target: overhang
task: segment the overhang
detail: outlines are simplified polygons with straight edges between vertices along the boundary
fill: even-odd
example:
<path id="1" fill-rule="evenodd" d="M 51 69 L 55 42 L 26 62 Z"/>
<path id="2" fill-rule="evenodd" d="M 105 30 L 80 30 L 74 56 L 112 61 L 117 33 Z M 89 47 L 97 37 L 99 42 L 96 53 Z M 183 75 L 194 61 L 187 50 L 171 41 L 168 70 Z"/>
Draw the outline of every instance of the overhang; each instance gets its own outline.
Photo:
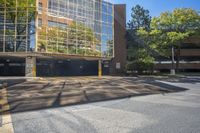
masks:
<path id="1" fill-rule="evenodd" d="M 61 59 L 76 59 L 91 60 L 110 60 L 113 58 L 108 58 L 96 56 L 90 56 L 74 55 L 65 54 L 57 53 L 46 53 L 30 52 L 25 53 L 27 52 L 0 52 L 0 57 L 25 57 L 23 58 L 28 57 L 32 57 L 45 58 L 49 58 L 56 59 L 54 58 Z"/>

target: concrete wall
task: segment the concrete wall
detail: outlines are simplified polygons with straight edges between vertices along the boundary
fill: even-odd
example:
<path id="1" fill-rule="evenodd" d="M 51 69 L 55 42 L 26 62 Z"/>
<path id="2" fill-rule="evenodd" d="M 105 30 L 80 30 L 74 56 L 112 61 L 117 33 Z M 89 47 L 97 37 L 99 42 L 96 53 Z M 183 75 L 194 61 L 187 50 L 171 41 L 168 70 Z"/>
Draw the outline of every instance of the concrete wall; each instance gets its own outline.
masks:
<path id="1" fill-rule="evenodd" d="M 195 56 L 200 57 L 200 49 L 181 49 L 180 52 L 180 56 L 190 56 L 188 57 L 192 56 Z"/>
<path id="2" fill-rule="evenodd" d="M 187 69 L 196 70 L 200 70 L 200 63 L 180 63 L 179 65 L 179 69 L 185 69 L 183 70 Z M 159 70 L 162 69 L 166 69 L 170 70 L 172 67 L 172 65 L 170 64 L 156 64 L 155 67 L 155 69 Z"/>

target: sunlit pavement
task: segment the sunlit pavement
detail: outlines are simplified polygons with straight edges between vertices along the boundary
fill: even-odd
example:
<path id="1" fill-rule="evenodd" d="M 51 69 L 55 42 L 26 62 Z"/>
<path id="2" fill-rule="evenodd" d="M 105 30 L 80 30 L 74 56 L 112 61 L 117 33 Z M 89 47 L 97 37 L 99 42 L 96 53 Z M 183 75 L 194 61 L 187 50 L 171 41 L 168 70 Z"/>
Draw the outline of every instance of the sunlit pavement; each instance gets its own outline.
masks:
<path id="1" fill-rule="evenodd" d="M 88 102 L 71 106 L 60 106 L 63 104 L 58 102 L 53 107 L 51 103 L 56 101 L 50 99 L 47 103 L 42 100 L 38 102 L 35 98 L 28 102 L 24 99 L 35 95 L 40 95 L 30 88 L 25 89 L 20 86 L 13 88 L 12 87 L 8 88 L 8 98 L 19 97 L 15 99 L 25 101 L 23 102 L 12 101 L 17 103 L 13 108 L 12 103 L 10 98 L 11 105 L 11 112 L 12 124 L 15 133 L 64 133 L 104 133 L 178 133 L 199 133 L 200 129 L 200 77 L 187 77 L 189 78 L 173 79 L 148 79 L 128 78 L 125 80 L 128 85 L 126 87 L 132 83 L 138 86 L 142 85 L 147 88 L 150 83 L 154 86 L 159 84 L 164 90 L 168 89 L 169 92 L 159 93 L 152 95 L 148 95 L 136 97 L 137 96 L 127 97 L 122 99 L 99 102 Z M 59 82 L 58 83 L 57 89 L 60 89 L 62 80 L 66 81 L 66 79 L 61 79 L 57 81 L 48 79 L 41 79 L 41 84 L 51 81 Z M 59 95 L 54 88 L 52 92 L 45 92 L 45 97 L 55 92 L 55 97 Z M 122 81 L 122 78 L 115 78 L 115 82 L 110 84 L 117 88 L 116 82 Z M 42 102 L 46 105 L 51 105 L 46 108 L 40 108 Z M 71 86 L 69 85 L 67 89 L 76 88 L 80 88 L 80 86 Z M 31 108 L 28 106 L 29 102 L 38 108 Z M 83 82 L 87 83 L 84 77 L 83 81 L 77 80 L 84 86 Z M 95 78 L 88 78 L 89 82 L 94 82 Z M 17 93 L 13 93 L 12 90 L 17 90 L 23 89 Z M 152 80 L 156 81 L 156 84 L 152 84 Z M 32 91 L 33 94 L 29 93 L 25 91 Z M 109 93 L 101 93 L 107 96 Z M 107 82 L 102 84 L 104 85 L 111 82 Z M 110 76 L 108 80 L 113 80 Z M 20 93 L 25 97 L 21 97 Z M 169 91 L 170 86 L 172 90 Z M 30 102 L 36 100 L 37 102 Z M 31 87 L 34 87 L 33 83 Z M 174 88 L 176 91 L 172 91 Z M 63 95 L 66 97 L 69 95 Z"/>

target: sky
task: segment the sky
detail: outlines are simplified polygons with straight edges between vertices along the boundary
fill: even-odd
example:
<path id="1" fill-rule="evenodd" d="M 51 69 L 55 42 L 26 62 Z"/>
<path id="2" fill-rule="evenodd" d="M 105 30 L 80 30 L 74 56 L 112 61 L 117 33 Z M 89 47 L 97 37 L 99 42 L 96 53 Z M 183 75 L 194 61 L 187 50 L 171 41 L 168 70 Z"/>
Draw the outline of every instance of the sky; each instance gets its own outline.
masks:
<path id="1" fill-rule="evenodd" d="M 152 17 L 157 16 L 159 16 L 160 13 L 167 11 L 172 11 L 176 8 L 192 8 L 196 10 L 200 11 L 200 0 L 107 0 L 115 4 L 126 4 L 127 12 L 127 21 L 130 20 L 131 16 L 130 17 L 131 12 L 131 8 L 137 4 L 138 4 L 144 7 L 144 8 L 149 10 Z"/>

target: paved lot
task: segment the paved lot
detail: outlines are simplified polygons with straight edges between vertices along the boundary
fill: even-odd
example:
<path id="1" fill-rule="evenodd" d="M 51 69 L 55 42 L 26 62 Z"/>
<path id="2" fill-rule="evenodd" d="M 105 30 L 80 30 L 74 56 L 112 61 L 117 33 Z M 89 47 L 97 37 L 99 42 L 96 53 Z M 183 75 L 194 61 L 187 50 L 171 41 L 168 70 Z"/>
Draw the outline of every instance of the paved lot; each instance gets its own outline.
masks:
<path id="1" fill-rule="evenodd" d="M 26 80 L 13 81 L 9 81 L 9 86 L 7 90 L 7 96 L 10 107 L 10 112 L 13 113 L 46 108 L 53 108 L 67 105 L 88 103 L 93 102 L 107 100 L 116 99 L 140 95 L 159 94 L 174 92 L 183 91 L 188 90 L 184 88 L 171 86 L 167 84 L 159 82 L 155 79 L 151 78 L 136 78 L 114 77 L 105 77 L 101 79 L 94 77 L 79 77 L 77 78 L 61 78 L 53 79 L 55 78 L 40 79 L 36 79 L 25 81 Z"/>
<path id="2" fill-rule="evenodd" d="M 176 78 L 168 78 L 164 79 L 158 78 L 126 78 L 116 77 L 114 78 L 109 77 L 99 80 L 92 78 L 64 79 L 60 78 L 59 80 L 52 79 L 34 80 L 13 85 L 8 88 L 8 99 L 11 111 L 13 129 L 17 133 L 44 133 L 48 132 L 69 133 L 93 133 L 97 132 L 102 133 L 153 133 L 157 132 L 164 133 L 172 133 L 176 132 L 185 133 L 200 133 L 200 77 Z M 112 99 L 120 98 L 125 96 L 126 98 L 115 100 L 109 100 Z M 68 106 L 65 105 L 76 103 L 78 105 Z M 110 101 L 96 102 L 94 101 L 103 101 L 101 99 Z M 139 95 L 145 95 L 143 96 L 135 97 Z"/>

